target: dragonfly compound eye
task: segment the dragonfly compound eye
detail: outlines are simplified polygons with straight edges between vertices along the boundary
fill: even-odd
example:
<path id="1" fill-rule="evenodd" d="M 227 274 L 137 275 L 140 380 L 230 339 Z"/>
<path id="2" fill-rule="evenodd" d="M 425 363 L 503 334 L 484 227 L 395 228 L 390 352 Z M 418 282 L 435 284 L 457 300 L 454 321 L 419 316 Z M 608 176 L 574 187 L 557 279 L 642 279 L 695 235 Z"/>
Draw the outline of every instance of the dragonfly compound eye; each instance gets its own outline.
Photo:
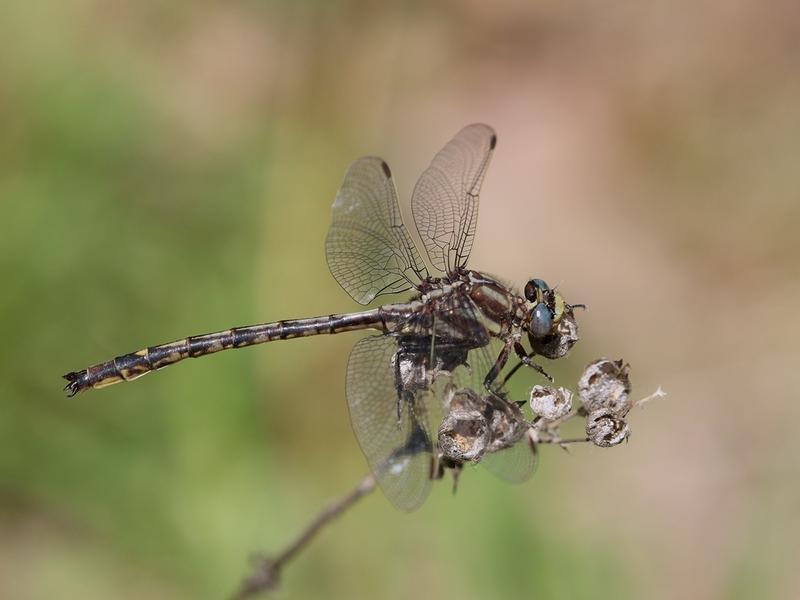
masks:
<path id="1" fill-rule="evenodd" d="M 536 278 L 528 281 L 525 287 L 524 293 L 527 300 L 532 303 L 541 302 L 544 293 L 550 291 L 550 288 L 544 280 Z"/>
<path id="2" fill-rule="evenodd" d="M 557 359 L 565 356 L 578 340 L 578 324 L 571 309 L 567 309 L 557 321 L 550 334 L 542 337 L 536 337 L 531 330 L 529 333 L 529 339 L 532 347 L 537 354 L 551 359 Z"/>
<path id="3" fill-rule="evenodd" d="M 541 338 L 550 334 L 553 326 L 553 311 L 544 303 L 539 303 L 531 310 L 530 327 L 530 333 L 536 338 Z"/>

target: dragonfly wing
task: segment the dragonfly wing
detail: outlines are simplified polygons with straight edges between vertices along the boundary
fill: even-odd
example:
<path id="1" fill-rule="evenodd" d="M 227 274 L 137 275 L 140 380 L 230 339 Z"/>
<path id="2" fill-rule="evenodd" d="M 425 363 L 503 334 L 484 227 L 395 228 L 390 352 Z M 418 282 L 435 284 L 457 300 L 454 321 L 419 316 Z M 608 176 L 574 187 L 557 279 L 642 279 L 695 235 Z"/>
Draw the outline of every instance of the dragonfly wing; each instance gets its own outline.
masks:
<path id="1" fill-rule="evenodd" d="M 508 446 L 485 454 L 479 463 L 498 478 L 511 483 L 522 483 L 532 476 L 538 463 L 538 454 L 535 448 L 527 444 L 527 437 L 522 435 L 527 425 L 520 420 L 524 418 L 516 403 L 510 400 L 505 390 L 495 382 L 494 394 L 490 395 L 483 385 L 484 378 L 493 365 L 502 345 L 498 340 L 494 339 L 491 343 L 469 352 L 466 365 L 456 370 L 453 375 L 453 382 L 457 387 L 473 389 L 478 395 L 487 398 L 489 406 L 492 406 L 497 417 L 494 424 L 506 424 L 502 430 L 511 434 Z M 519 427 L 506 427 L 517 422 Z"/>
<path id="2" fill-rule="evenodd" d="M 484 379 L 493 366 L 502 349 L 503 343 L 498 338 L 491 338 L 486 344 L 469 352 L 466 363 L 463 367 L 454 372 L 453 381 L 458 387 L 466 387 L 472 389 L 482 397 L 488 393 L 484 386 Z M 499 393 L 505 393 L 499 386 L 499 382 L 495 381 L 492 386 L 493 390 Z"/>
<path id="3" fill-rule="evenodd" d="M 412 210 L 415 223 L 432 265 L 444 273 L 449 273 L 459 267 L 465 267 L 472 248 L 477 221 L 480 189 L 496 143 L 496 134 L 492 128 L 484 124 L 472 124 L 462 129 L 434 158 L 427 170 L 423 172 L 415 187 L 412 197 Z"/>
<path id="4" fill-rule="evenodd" d="M 378 157 L 365 157 L 354 162 L 347 171 L 332 208 L 332 221 L 326 239 L 326 256 L 329 268 L 335 279 L 355 301 L 366 305 L 379 295 L 398 293 L 412 289 L 428 275 L 418 251 L 403 222 L 398 204 L 396 191 L 388 165 Z"/>
<path id="5" fill-rule="evenodd" d="M 360 446 L 383 492 L 396 507 L 405 511 L 415 510 L 424 502 L 431 488 L 432 447 L 423 400 L 424 389 L 413 392 L 402 389 L 397 383 L 398 365 L 398 345 L 395 337 L 381 335 L 364 338 L 357 343 L 351 352 L 347 368 L 346 391 L 352 426 Z M 398 420 L 398 398 L 400 403 L 400 417 Z"/>
<path id="6" fill-rule="evenodd" d="M 526 438 L 524 438 L 508 448 L 484 455 L 480 463 L 484 468 L 501 480 L 511 483 L 522 483 L 528 480 L 534 473 L 538 464 L 538 450 L 527 443 Z"/>

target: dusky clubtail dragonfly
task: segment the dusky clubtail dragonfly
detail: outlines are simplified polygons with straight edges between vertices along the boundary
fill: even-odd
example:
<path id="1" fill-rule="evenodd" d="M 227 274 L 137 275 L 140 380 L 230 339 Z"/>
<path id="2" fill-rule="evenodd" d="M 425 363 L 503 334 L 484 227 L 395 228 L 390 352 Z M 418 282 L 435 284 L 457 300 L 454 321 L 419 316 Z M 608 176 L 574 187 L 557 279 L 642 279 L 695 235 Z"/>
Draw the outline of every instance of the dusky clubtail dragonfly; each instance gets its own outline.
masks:
<path id="1" fill-rule="evenodd" d="M 466 268 L 477 225 L 479 193 L 498 138 L 492 128 L 482 123 L 464 127 L 435 157 L 416 183 L 411 200 L 413 219 L 427 258 L 426 264 L 403 222 L 391 171 L 382 159 L 368 156 L 355 161 L 347 171 L 332 208 L 332 222 L 326 238 L 326 258 L 333 277 L 355 301 L 365 306 L 380 296 L 412 291 L 413 299 L 358 312 L 270 322 L 191 337 L 139 350 L 64 376 L 69 381 L 65 389 L 71 396 L 84 390 L 129 381 L 182 360 L 278 340 L 358 330 L 375 330 L 380 333 L 358 340 L 348 358 L 346 392 L 354 433 L 385 495 L 400 509 L 413 510 L 427 497 L 436 461 L 427 415 L 441 409 L 445 394 L 474 409 L 477 403 L 494 415 L 514 413 L 498 378 L 513 352 L 520 361 L 506 379 L 523 364 L 550 378 L 532 359 L 536 355 L 557 359 L 565 355 L 578 337 L 573 307 L 539 278 L 528 281 L 521 295 L 487 274 Z M 518 436 L 494 441 L 498 455 L 514 455 L 518 468 L 499 467 L 491 469 L 507 479 L 524 479 L 533 462 L 513 449 Z M 436 382 L 455 374 L 460 386 L 444 391 Z"/>

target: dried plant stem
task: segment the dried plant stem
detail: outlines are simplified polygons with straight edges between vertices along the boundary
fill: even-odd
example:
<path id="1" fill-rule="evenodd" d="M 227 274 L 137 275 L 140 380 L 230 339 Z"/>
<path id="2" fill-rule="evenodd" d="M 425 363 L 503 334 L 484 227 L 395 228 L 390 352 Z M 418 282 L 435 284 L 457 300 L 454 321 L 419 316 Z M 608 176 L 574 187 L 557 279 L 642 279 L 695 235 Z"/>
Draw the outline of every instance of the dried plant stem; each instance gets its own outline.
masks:
<path id="1" fill-rule="evenodd" d="M 294 541 L 275 557 L 261 557 L 257 559 L 254 572 L 242 582 L 238 592 L 234 595 L 234 599 L 238 600 L 273 590 L 277 587 L 281 570 L 285 564 L 291 560 L 307 546 L 316 536 L 322 528 L 343 513 L 360 499 L 374 490 L 377 483 L 375 477 L 371 474 L 363 479 L 350 493 L 326 507 L 314 518 Z"/>
<path id="2" fill-rule="evenodd" d="M 238 600 L 251 597 L 257 594 L 270 592 L 277 588 L 282 568 L 302 551 L 317 535 L 321 529 L 343 513 L 364 496 L 373 491 L 378 484 L 374 475 L 370 474 L 363 479 L 350 493 L 324 508 L 305 528 L 297 538 L 275 557 L 260 557 L 256 559 L 252 574 L 244 580 L 233 599 Z M 529 423 L 525 434 L 533 452 L 538 444 L 553 444 L 567 451 L 569 446 L 576 444 L 591 443 L 606 447 L 612 443 L 600 443 L 590 436 L 574 438 L 562 438 L 558 426 L 574 417 L 587 415 L 585 408 L 576 407 L 561 417 L 550 421 L 538 417 Z M 667 394 L 659 387 L 656 392 L 627 407 L 639 407 L 652 400 L 663 397 Z M 627 438 L 627 431 L 619 441 Z M 620 416 L 620 421 L 625 425 Z"/>
<path id="3" fill-rule="evenodd" d="M 557 445 L 563 448 L 573 444 L 590 442 L 588 437 L 576 438 L 561 438 L 559 435 L 541 431 L 533 427 L 528 430 L 527 434 L 530 441 L 533 445 L 544 444 L 550 444 Z"/>
<path id="4" fill-rule="evenodd" d="M 666 398 L 667 394 L 659 385 L 657 390 L 652 394 L 639 400 L 634 403 L 634 406 L 640 407 L 649 402 L 656 399 Z"/>

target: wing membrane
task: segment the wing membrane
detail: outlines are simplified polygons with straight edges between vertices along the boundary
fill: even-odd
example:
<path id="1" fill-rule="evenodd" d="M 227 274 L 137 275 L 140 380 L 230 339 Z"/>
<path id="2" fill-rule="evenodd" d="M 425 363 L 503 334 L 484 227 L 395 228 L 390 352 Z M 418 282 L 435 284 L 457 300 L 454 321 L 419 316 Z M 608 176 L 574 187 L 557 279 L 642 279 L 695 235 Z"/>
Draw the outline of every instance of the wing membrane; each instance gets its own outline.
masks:
<path id="1" fill-rule="evenodd" d="M 379 295 L 397 293 L 413 289 L 427 273 L 418 251 L 403 223 L 397 200 L 397 195 L 388 165 L 378 157 L 365 157 L 354 162 L 348 170 L 334 202 L 332 220 L 326 240 L 326 256 L 329 268 L 335 279 L 355 301 L 366 305 Z"/>
<path id="2" fill-rule="evenodd" d="M 529 479 L 534 472 L 538 463 L 538 455 L 533 447 L 529 447 L 525 437 L 507 447 L 493 452 L 489 452 L 482 457 L 480 464 L 498 478 L 511 483 L 521 483 Z M 454 371 L 453 382 L 459 387 L 469 387 L 481 396 L 485 396 L 489 393 L 483 386 L 484 377 L 492 367 L 502 345 L 496 338 L 490 344 L 473 350 L 469 353 L 466 366 Z M 496 394 L 491 398 L 492 403 L 509 415 L 519 412 L 513 408 L 517 404 L 509 399 L 504 389 L 495 387 Z M 510 403 L 514 406 L 504 407 L 502 403 Z"/>
<path id="3" fill-rule="evenodd" d="M 395 375 L 398 345 L 394 337 L 381 335 L 364 338 L 354 346 L 348 362 L 346 388 L 352 426 L 360 446 L 385 495 L 400 510 L 411 511 L 419 507 L 427 497 L 431 484 L 432 443 L 429 437 L 422 390 L 414 392 L 403 391 L 400 421 L 397 414 L 398 388 Z"/>
<path id="4" fill-rule="evenodd" d="M 508 448 L 484 455 L 480 463 L 484 468 L 503 481 L 516 484 L 525 482 L 533 475 L 538 464 L 538 453 L 536 449 L 528 445 L 527 440 L 523 439 Z"/>
<path id="5" fill-rule="evenodd" d="M 412 198 L 412 212 L 417 229 L 426 249 L 431 265 L 443 272 L 448 273 L 459 267 L 465 266 L 472 248 L 476 228 L 480 189 L 496 142 L 496 134 L 492 128 L 483 124 L 473 124 L 464 128 L 435 156 L 431 164 L 416 183 Z"/>

